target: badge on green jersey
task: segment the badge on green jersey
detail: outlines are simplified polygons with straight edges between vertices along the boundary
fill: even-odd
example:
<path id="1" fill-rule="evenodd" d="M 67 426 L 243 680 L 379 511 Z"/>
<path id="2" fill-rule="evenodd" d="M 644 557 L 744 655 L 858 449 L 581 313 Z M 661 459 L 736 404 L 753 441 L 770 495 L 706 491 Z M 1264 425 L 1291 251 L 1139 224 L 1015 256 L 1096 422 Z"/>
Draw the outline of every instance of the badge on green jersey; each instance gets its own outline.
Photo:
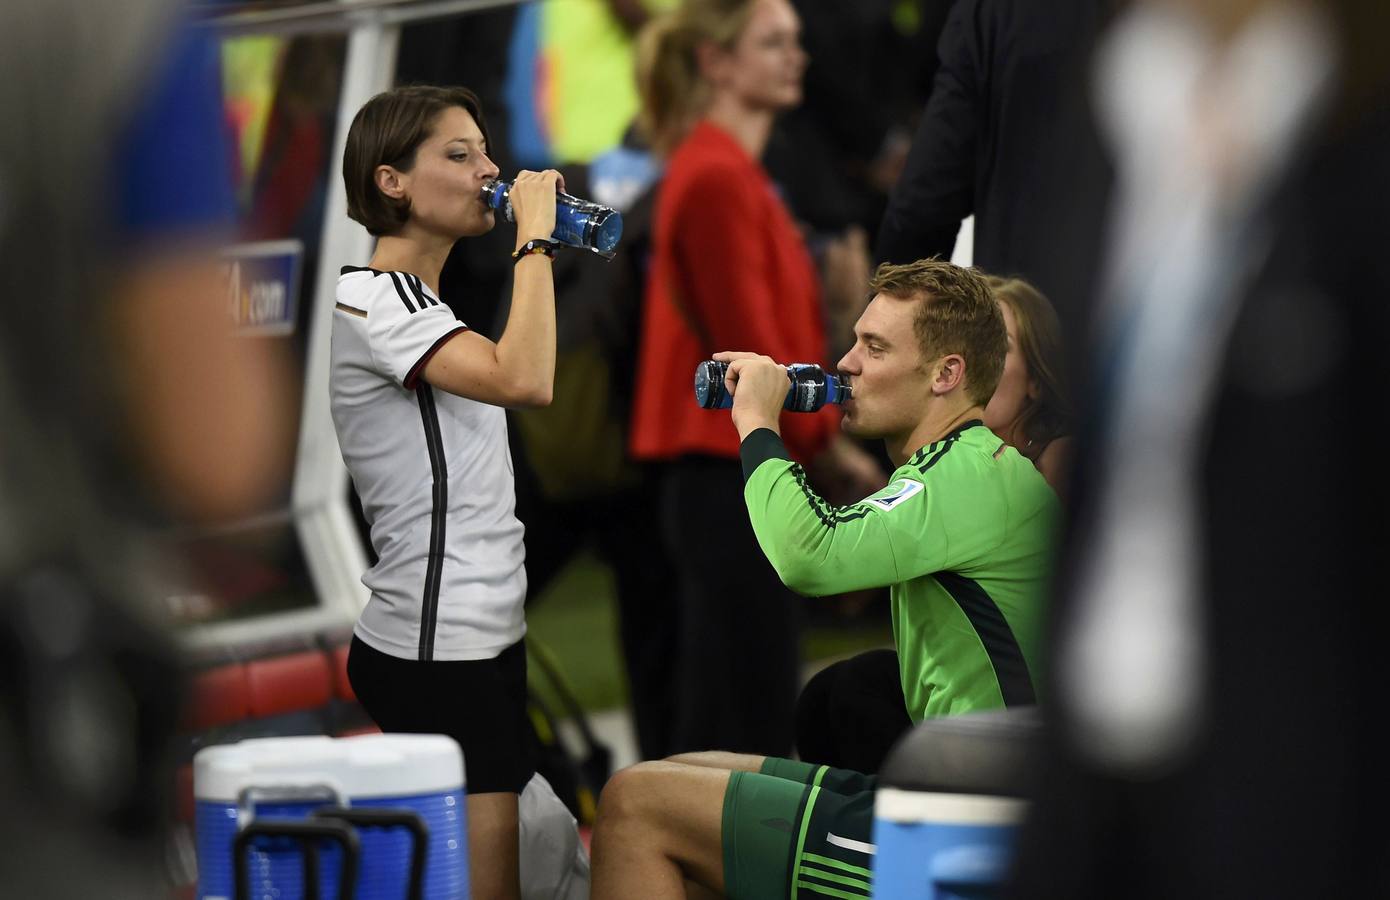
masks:
<path id="1" fill-rule="evenodd" d="M 922 491 L 925 486 L 920 482 L 907 479 L 900 479 L 891 483 L 886 487 L 863 501 L 886 511 L 890 510 L 905 500 Z"/>

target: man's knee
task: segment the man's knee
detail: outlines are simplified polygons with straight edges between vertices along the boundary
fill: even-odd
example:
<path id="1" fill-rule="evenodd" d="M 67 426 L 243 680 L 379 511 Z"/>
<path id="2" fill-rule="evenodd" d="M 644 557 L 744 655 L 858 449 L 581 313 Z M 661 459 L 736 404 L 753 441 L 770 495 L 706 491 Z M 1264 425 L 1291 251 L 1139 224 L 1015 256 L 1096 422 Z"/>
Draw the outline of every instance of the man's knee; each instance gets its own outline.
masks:
<path id="1" fill-rule="evenodd" d="M 599 822 L 611 825 L 643 820 L 649 824 L 656 810 L 662 808 L 661 797 L 665 790 L 665 784 L 679 764 L 663 761 L 640 763 L 619 771 L 609 778 L 601 793 L 598 811 Z"/>

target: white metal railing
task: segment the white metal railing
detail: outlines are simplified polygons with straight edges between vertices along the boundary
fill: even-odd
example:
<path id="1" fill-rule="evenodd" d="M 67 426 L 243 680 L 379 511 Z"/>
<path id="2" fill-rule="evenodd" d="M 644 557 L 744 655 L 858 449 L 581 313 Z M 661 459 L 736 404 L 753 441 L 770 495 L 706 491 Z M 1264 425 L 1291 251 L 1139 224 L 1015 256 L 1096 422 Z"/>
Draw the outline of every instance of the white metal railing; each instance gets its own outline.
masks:
<path id="1" fill-rule="evenodd" d="M 196 20 L 207 24 L 226 34 L 285 34 L 305 32 L 348 31 L 361 25 L 396 26 L 410 22 L 447 17 L 506 6 L 519 5 L 527 0 L 307 0 L 307 2 L 269 6 L 253 4 L 194 4 L 192 12 Z"/>

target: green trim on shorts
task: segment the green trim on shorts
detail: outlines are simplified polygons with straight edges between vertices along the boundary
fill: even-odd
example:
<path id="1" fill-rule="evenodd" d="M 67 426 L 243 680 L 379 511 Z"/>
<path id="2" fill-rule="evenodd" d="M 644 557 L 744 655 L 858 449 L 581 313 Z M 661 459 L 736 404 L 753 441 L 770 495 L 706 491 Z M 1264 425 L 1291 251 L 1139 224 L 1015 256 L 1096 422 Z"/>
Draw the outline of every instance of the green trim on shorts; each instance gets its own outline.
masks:
<path id="1" fill-rule="evenodd" d="M 793 897 L 795 897 L 797 888 L 805 888 L 817 893 L 845 900 L 864 900 L 870 895 L 866 893 L 852 893 L 798 879 L 795 883 L 793 889 Z"/>
<path id="2" fill-rule="evenodd" d="M 798 878 L 807 877 L 842 885 L 860 890 L 864 896 L 868 896 L 871 889 L 871 882 L 861 878 L 854 878 L 843 875 L 838 875 L 803 865 L 798 872 Z"/>
<path id="3" fill-rule="evenodd" d="M 856 866 L 831 858 L 811 853 L 804 853 L 804 859 L 824 867 L 830 867 L 842 870 L 849 873 L 860 876 L 864 879 L 870 879 L 872 874 L 870 869 Z"/>
<path id="4" fill-rule="evenodd" d="M 810 788 L 810 792 L 802 815 L 801 824 L 796 844 L 795 855 L 791 869 L 794 878 L 795 873 L 799 871 L 801 867 L 806 836 L 814 806 L 821 790 L 818 784 Z M 796 900 L 798 893 L 798 887 L 805 883 L 794 879 L 790 891 L 790 900 Z"/>

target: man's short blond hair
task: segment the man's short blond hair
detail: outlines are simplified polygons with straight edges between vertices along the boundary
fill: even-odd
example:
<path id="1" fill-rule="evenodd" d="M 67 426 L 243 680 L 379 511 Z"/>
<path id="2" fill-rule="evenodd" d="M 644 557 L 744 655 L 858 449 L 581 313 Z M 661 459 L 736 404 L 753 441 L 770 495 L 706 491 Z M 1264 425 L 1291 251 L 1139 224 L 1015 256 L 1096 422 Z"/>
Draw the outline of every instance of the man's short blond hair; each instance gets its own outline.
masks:
<path id="1" fill-rule="evenodd" d="M 966 390 L 968 398 L 980 405 L 987 404 L 1001 377 L 1007 352 L 1007 333 L 1003 318 L 984 275 L 975 269 L 961 267 L 933 258 L 900 265 L 886 263 L 879 265 L 870 282 L 871 291 L 900 299 L 920 301 L 914 317 L 914 328 L 925 366 L 949 354 L 958 354 L 966 360 Z"/>

